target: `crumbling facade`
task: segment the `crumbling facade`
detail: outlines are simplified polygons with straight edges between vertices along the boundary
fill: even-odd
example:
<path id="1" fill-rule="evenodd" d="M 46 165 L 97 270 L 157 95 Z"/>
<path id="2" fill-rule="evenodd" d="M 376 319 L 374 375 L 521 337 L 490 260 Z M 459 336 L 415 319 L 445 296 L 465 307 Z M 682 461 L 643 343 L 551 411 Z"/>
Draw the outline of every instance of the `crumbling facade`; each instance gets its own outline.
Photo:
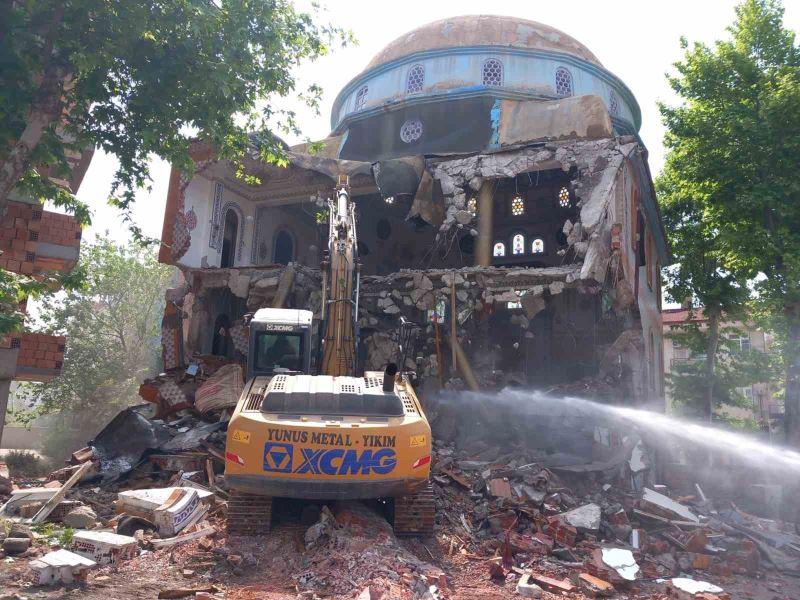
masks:
<path id="1" fill-rule="evenodd" d="M 637 135 L 641 112 L 630 90 L 577 41 L 545 25 L 507 17 L 452 18 L 426 25 L 389 44 L 337 97 L 332 110 L 332 131 L 321 152 L 311 153 L 305 144 L 287 149 L 288 166 L 281 168 L 248 157 L 244 164 L 259 183 L 244 183 L 230 163 L 214 160 L 212 147 L 199 140 L 192 149 L 198 167 L 191 179 L 172 170 L 159 260 L 181 267 L 186 283 L 169 292 L 163 330 L 165 368 L 185 367 L 195 355 L 215 355 L 242 362 L 246 349 L 246 315 L 266 306 L 308 308 L 321 315 L 320 264 L 327 246 L 326 200 L 339 176 L 348 176 L 357 211 L 361 287 L 359 314 L 361 367 L 381 369 L 387 361 L 401 359 L 423 377 L 423 393 L 443 387 L 494 388 L 511 385 L 598 396 L 621 403 L 664 405 L 659 272 L 669 258 L 644 148 Z M 191 392 L 170 384 L 168 393 L 147 388 L 148 399 L 192 403 Z M 415 339 L 400 352 L 401 317 L 420 326 Z"/>

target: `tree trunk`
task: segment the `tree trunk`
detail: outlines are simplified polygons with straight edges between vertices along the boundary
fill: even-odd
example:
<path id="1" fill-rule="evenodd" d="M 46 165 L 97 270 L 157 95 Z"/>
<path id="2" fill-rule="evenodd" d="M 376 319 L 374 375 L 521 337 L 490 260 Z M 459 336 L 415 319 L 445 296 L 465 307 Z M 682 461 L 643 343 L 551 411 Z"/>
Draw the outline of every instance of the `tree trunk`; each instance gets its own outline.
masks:
<path id="1" fill-rule="evenodd" d="M 708 337 L 706 353 L 705 370 L 705 384 L 703 409 L 704 415 L 711 422 L 714 412 L 714 388 L 715 374 L 716 356 L 719 340 L 719 316 L 715 314 L 710 314 L 708 321 Z"/>
<path id="2" fill-rule="evenodd" d="M 783 350 L 785 370 L 785 394 L 784 398 L 785 412 L 785 428 L 787 444 L 796 447 L 800 447 L 800 301 L 794 301 L 787 306 L 785 310 L 788 332 L 787 342 Z"/>
<path id="3" fill-rule="evenodd" d="M 56 115 L 48 112 L 32 110 L 29 114 L 25 129 L 20 137 L 12 147 L 6 159 L 0 163 L 0 217 L 4 214 L 8 201 L 8 196 L 28 169 L 30 165 L 30 158 L 33 151 L 41 140 L 45 130 L 55 119 Z"/>
<path id="4" fill-rule="evenodd" d="M 65 3 L 56 3 L 53 11 L 46 23 L 37 33 L 44 41 L 41 52 L 42 67 L 40 83 L 25 122 L 26 126 L 19 138 L 7 148 L 6 157 L 0 164 L 0 220 L 5 214 L 9 195 L 30 166 L 30 158 L 33 151 L 41 140 L 46 129 L 55 121 L 61 118 L 64 108 L 63 95 L 72 83 L 72 69 L 53 63 L 53 51 L 58 33 L 65 11 Z"/>

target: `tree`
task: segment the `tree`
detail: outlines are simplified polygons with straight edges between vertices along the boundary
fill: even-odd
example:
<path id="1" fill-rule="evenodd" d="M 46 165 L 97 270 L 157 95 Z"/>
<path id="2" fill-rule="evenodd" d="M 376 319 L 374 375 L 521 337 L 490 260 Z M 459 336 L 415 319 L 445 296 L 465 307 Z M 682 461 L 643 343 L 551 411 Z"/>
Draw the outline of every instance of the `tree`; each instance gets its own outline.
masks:
<path id="1" fill-rule="evenodd" d="M 68 192 L 52 183 L 44 173 L 61 177 L 69 176 L 67 153 L 94 145 L 117 157 L 119 164 L 113 188 L 115 202 L 127 217 L 135 190 L 148 182 L 148 156 L 154 154 L 191 173 L 193 164 L 189 154 L 190 137 L 196 136 L 211 142 L 221 158 L 240 160 L 249 147 L 248 130 L 268 131 L 269 125 L 284 130 L 297 131 L 293 112 L 275 110 L 273 100 L 293 94 L 297 83 L 290 70 L 303 59 L 313 59 L 325 54 L 334 40 L 348 41 L 350 36 L 337 28 L 318 24 L 312 15 L 297 11 L 289 0 L 161 0 L 154 2 L 111 2 L 100 0 L 20 0 L 0 4 L 0 216 L 13 189 L 65 206 L 83 222 L 88 222 L 89 211 Z M 278 138 L 265 132 L 257 143 L 262 159 L 276 161 L 282 156 Z M 313 85 L 299 97 L 314 108 L 318 105 L 320 89 Z"/>
<path id="2" fill-rule="evenodd" d="M 710 318 L 704 322 L 691 318 L 700 315 L 695 311 L 691 311 L 687 322 L 669 336 L 676 345 L 688 351 L 689 357 L 684 361 L 674 361 L 668 379 L 671 395 L 676 404 L 681 405 L 684 414 L 697 414 L 707 419 L 727 419 L 718 410 L 723 406 L 752 408 L 752 402 L 739 392 L 738 388 L 748 387 L 755 383 L 772 381 L 777 375 L 776 360 L 771 354 L 753 350 L 741 350 L 738 339 L 745 334 L 747 330 L 723 319 L 716 322 L 716 332 L 710 333 L 712 325 Z M 709 351 L 709 339 L 712 335 L 716 338 L 714 344 L 714 370 L 709 374 L 707 357 L 705 353 Z"/>
<path id="3" fill-rule="evenodd" d="M 712 420 L 722 390 L 714 390 L 717 383 L 717 363 L 720 352 L 720 326 L 723 321 L 745 314 L 749 293 L 746 282 L 739 279 L 736 274 L 722 268 L 718 234 L 704 217 L 702 203 L 683 186 L 676 163 L 676 154 L 671 153 L 668 157 L 663 171 L 656 180 L 656 188 L 663 211 L 665 227 L 676 264 L 666 271 L 666 291 L 670 300 L 682 304 L 688 300 L 696 307 L 701 307 L 707 327 L 700 329 L 692 319 L 693 311 L 688 313 L 685 335 L 692 334 L 683 343 L 697 354 L 706 356 L 700 370 L 698 364 L 684 365 L 673 378 L 675 383 L 682 377 L 688 382 L 682 400 L 697 404 L 701 392 L 700 413 L 708 420 Z"/>
<path id="4" fill-rule="evenodd" d="M 728 29 L 729 39 L 716 42 L 712 48 L 698 43 L 690 47 L 683 41 L 686 52 L 683 61 L 676 63 L 677 75 L 669 79 L 672 87 L 684 102 L 679 107 L 660 107 L 668 130 L 665 140 L 669 153 L 669 164 L 682 196 L 696 202 L 707 232 L 714 232 L 715 253 L 720 268 L 750 282 L 758 309 L 784 324 L 787 342 L 783 347 L 787 441 L 800 446 L 800 184 L 796 175 L 800 159 L 800 51 L 796 45 L 794 33 L 783 27 L 783 8 L 777 0 L 747 0 L 736 8 L 736 21 Z"/>
<path id="5" fill-rule="evenodd" d="M 160 264 L 152 251 L 133 244 L 121 247 L 99 237 L 94 244 L 83 244 L 79 268 L 86 272 L 86 285 L 81 289 L 68 291 L 63 298 L 53 296 L 44 301 L 40 316 L 47 332 L 68 336 L 62 372 L 60 376 L 45 384 L 26 384 L 23 392 L 30 401 L 36 400 L 35 408 L 23 415 L 15 414 L 16 420 L 27 421 L 44 414 L 61 413 L 79 416 L 82 423 L 96 430 L 121 408 L 139 402 L 138 387 L 143 379 L 160 371 L 160 325 L 165 302 L 164 294 L 175 272 L 173 267 Z"/>

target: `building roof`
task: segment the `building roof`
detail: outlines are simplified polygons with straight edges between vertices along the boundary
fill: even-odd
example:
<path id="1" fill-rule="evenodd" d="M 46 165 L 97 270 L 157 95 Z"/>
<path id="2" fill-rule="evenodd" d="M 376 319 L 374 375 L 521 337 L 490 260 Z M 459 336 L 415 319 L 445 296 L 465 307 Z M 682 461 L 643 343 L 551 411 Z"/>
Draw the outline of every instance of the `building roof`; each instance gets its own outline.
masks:
<path id="1" fill-rule="evenodd" d="M 671 325 L 685 323 L 687 320 L 689 313 L 689 309 L 680 308 L 678 309 L 664 309 L 662 312 L 662 321 L 664 325 Z M 702 307 L 692 309 L 692 321 L 705 321 L 705 316 Z"/>
<path id="2" fill-rule="evenodd" d="M 367 66 L 367 70 L 405 56 L 424 51 L 471 46 L 488 46 L 511 47 L 562 52 L 601 66 L 600 62 L 588 48 L 572 37 L 559 30 L 547 25 L 529 20 L 506 16 L 484 15 L 464 15 L 440 20 L 424 25 L 404 34 L 391 42 L 373 58 Z"/>

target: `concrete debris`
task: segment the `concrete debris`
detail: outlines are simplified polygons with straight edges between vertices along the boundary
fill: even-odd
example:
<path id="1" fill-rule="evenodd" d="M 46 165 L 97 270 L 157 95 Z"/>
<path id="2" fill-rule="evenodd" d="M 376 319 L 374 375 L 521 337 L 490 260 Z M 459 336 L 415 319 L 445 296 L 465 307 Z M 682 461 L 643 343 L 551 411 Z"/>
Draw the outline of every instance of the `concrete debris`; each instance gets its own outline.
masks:
<path id="1" fill-rule="evenodd" d="M 604 563 L 616 571 L 619 576 L 629 581 L 635 581 L 640 569 L 631 551 L 626 549 L 618 548 L 602 548 L 602 559 Z"/>
<path id="2" fill-rule="evenodd" d="M 32 573 L 34 586 L 43 586 L 61 583 L 68 584 L 76 582 L 86 582 L 89 570 L 96 566 L 96 562 L 79 554 L 62 549 L 48 553 L 38 559 L 31 561 L 29 565 Z"/>
<path id="3" fill-rule="evenodd" d="M 76 531 L 73 537 L 71 550 L 76 553 L 100 564 L 115 564 L 121 560 L 133 559 L 138 553 L 138 545 L 135 538 L 104 531 Z"/>
<path id="4" fill-rule="evenodd" d="M 16 555 L 24 553 L 31 545 L 31 539 L 27 537 L 6 537 L 3 541 L 2 548 L 5 553 L 11 555 Z"/>
<path id="5" fill-rule="evenodd" d="M 531 580 L 531 574 L 524 574 L 517 583 L 516 590 L 517 594 L 526 598 L 541 598 L 543 593 L 542 588 Z"/>
<path id="6" fill-rule="evenodd" d="M 95 524 L 97 520 L 97 515 L 89 506 L 80 506 L 69 512 L 63 519 L 64 524 L 75 529 L 91 529 Z"/>
<path id="7" fill-rule="evenodd" d="M 117 510 L 132 515 L 142 517 L 154 523 L 162 535 L 173 536 L 186 527 L 196 521 L 196 517 L 206 510 L 200 498 L 208 498 L 214 495 L 210 492 L 203 491 L 192 488 L 184 488 L 172 487 L 120 492 L 117 503 Z"/>
<path id="8" fill-rule="evenodd" d="M 558 515 L 559 519 L 582 532 L 597 532 L 600 526 L 601 520 L 601 508 L 596 504 L 588 504 Z"/>
<path id="9" fill-rule="evenodd" d="M 643 510 L 671 519 L 687 521 L 699 523 L 699 519 L 690 509 L 666 496 L 648 488 L 644 488 L 643 494 L 640 504 Z"/>
<path id="10" fill-rule="evenodd" d="M 330 510 L 327 506 L 323 506 L 321 512 L 319 521 L 307 529 L 304 535 L 305 548 L 310 550 L 316 546 L 323 545 L 329 541 L 336 527 L 336 520 Z"/>

